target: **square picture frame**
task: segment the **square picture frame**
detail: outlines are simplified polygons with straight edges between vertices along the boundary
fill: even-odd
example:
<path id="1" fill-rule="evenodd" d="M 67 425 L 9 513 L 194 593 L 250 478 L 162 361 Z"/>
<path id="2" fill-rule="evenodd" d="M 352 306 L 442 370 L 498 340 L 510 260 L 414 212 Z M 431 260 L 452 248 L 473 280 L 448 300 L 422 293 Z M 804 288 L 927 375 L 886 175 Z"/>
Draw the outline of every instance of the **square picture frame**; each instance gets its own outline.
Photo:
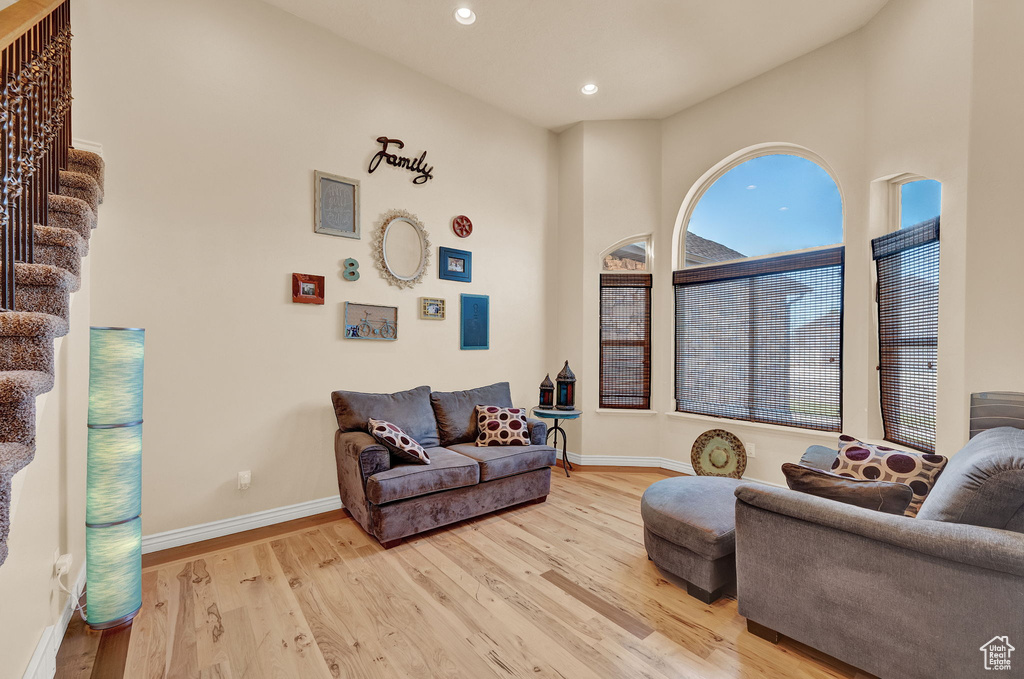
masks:
<path id="1" fill-rule="evenodd" d="M 316 233 L 355 239 L 360 239 L 359 203 L 360 180 L 314 170 L 314 229 Z"/>
<path id="2" fill-rule="evenodd" d="M 489 350 L 489 295 L 461 294 L 460 299 L 460 350 Z"/>
<path id="3" fill-rule="evenodd" d="M 420 305 L 420 319 L 435 320 L 445 320 L 446 316 L 446 301 L 442 298 L 419 297 Z"/>
<path id="4" fill-rule="evenodd" d="M 472 282 L 472 252 L 448 247 L 440 246 L 438 257 L 438 275 L 440 279 L 464 282 Z"/>
<path id="5" fill-rule="evenodd" d="M 325 289 L 325 276 L 296 273 L 292 273 L 292 299 L 293 303 L 313 304 L 322 305 L 325 303 L 324 291 Z"/>
<path id="6" fill-rule="evenodd" d="M 344 339 L 372 340 L 395 341 L 398 337 L 398 307 L 346 302 L 344 312 Z"/>

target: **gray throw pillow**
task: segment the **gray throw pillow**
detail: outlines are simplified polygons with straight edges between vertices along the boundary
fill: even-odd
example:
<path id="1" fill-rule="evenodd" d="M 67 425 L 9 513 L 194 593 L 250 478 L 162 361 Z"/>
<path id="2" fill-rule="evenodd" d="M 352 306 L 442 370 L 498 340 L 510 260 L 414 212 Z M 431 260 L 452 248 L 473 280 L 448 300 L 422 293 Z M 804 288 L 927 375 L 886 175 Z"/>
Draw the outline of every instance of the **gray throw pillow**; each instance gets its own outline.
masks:
<path id="1" fill-rule="evenodd" d="M 332 399 L 339 428 L 342 432 L 357 431 L 367 432 L 369 418 L 385 420 L 394 424 L 425 448 L 437 447 L 439 443 L 436 421 L 430 403 L 430 387 L 422 386 L 410 390 L 388 394 L 356 392 L 339 390 L 332 393 Z"/>
<path id="2" fill-rule="evenodd" d="M 897 515 L 903 515 L 913 498 L 913 491 L 910 486 L 901 483 L 855 479 L 840 476 L 820 469 L 796 464 L 786 463 L 781 466 L 790 489 L 860 507 Z"/>
<path id="3" fill-rule="evenodd" d="M 441 446 L 447 446 L 475 441 L 478 433 L 476 405 L 496 406 L 502 408 L 513 407 L 508 381 L 494 384 L 469 390 L 448 392 L 434 392 L 430 394 L 430 401 L 436 419 Z"/>
<path id="4" fill-rule="evenodd" d="M 952 457 L 919 512 L 918 518 L 996 528 L 1024 533 L 1024 430 L 1008 427 L 1000 427 L 982 432 L 969 441 L 967 445 Z"/>

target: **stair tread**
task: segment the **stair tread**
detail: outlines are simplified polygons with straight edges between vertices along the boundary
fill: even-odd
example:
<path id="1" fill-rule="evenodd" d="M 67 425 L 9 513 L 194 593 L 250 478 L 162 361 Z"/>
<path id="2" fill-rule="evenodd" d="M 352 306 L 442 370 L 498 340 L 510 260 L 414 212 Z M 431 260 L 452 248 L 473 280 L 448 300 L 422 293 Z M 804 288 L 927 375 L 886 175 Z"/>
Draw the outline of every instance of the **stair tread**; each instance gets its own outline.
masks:
<path id="1" fill-rule="evenodd" d="M 15 281 L 17 286 L 42 286 L 71 289 L 76 284 L 76 277 L 64 269 L 53 265 L 36 263 L 15 262 Z"/>
<path id="2" fill-rule="evenodd" d="M 0 371 L 0 403 L 12 403 L 36 397 L 51 390 L 54 384 L 54 377 L 44 372 L 25 370 L 19 371 Z"/>
<path id="3" fill-rule="evenodd" d="M 103 199 L 104 187 L 105 163 L 102 157 L 97 154 L 73 148 L 69 150 L 69 169 L 89 175 L 95 179 L 98 185 L 100 192 L 100 203 Z"/>
<path id="4" fill-rule="evenodd" d="M 34 458 L 35 447 L 35 443 L 0 442 L 0 474 L 13 474 L 25 467 Z"/>
<path id="5" fill-rule="evenodd" d="M 94 190 L 99 191 L 99 185 L 97 180 L 93 177 L 85 173 L 71 170 L 60 170 L 59 174 L 60 182 L 67 185 L 89 190 Z"/>
<path id="6" fill-rule="evenodd" d="M 49 314 L 39 312 L 19 311 L 0 312 L 0 337 L 46 337 L 55 338 L 65 336 L 69 330 L 69 324 L 65 319 Z"/>
<path id="7" fill-rule="evenodd" d="M 88 174 L 71 170 L 61 170 L 59 174 L 59 194 L 85 200 L 94 211 L 98 209 L 103 195 L 96 179 Z"/>
<path id="8" fill-rule="evenodd" d="M 78 233 L 71 229 L 60 227 L 39 225 L 37 224 L 34 229 L 34 242 L 38 245 L 47 245 L 76 248 L 81 252 L 85 242 Z"/>

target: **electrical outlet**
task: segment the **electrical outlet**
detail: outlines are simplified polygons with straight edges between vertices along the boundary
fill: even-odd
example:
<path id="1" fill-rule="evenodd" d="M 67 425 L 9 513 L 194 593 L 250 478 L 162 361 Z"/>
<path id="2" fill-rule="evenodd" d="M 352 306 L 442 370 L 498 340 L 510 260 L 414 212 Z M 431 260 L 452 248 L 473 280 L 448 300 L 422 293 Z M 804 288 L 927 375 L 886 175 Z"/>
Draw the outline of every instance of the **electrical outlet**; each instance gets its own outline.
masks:
<path id="1" fill-rule="evenodd" d="M 242 471 L 238 473 L 238 490 L 246 490 L 250 488 L 251 482 L 251 471 Z"/>
<path id="2" fill-rule="evenodd" d="M 753 443 L 745 443 L 744 446 L 748 458 L 756 458 L 756 445 Z"/>
<path id="3" fill-rule="evenodd" d="M 66 575 L 70 573 L 72 562 L 72 554 L 60 554 L 55 560 L 55 565 L 54 567 L 56 576 L 59 577 Z"/>

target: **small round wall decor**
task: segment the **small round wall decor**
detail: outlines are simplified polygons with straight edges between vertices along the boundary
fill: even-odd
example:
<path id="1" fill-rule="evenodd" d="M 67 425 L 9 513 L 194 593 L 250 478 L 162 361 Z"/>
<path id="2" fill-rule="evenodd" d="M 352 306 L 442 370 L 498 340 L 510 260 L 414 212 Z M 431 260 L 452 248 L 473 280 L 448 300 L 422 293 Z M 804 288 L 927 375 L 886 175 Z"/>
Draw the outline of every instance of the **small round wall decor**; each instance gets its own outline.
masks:
<path id="1" fill-rule="evenodd" d="M 460 215 L 453 218 L 452 223 L 452 227 L 455 234 L 461 238 L 466 238 L 472 233 L 473 227 L 471 220 L 466 215 Z"/>
<path id="2" fill-rule="evenodd" d="M 342 276 L 348 281 L 355 281 L 359 279 L 360 275 L 358 262 L 353 258 L 348 258 L 343 261 L 343 266 L 344 270 Z"/>
<path id="3" fill-rule="evenodd" d="M 701 434 L 694 443 L 691 452 L 691 463 L 697 475 L 727 477 L 740 479 L 745 471 L 746 463 L 746 453 L 742 442 L 734 435 L 726 430 L 718 429 L 712 429 Z"/>

